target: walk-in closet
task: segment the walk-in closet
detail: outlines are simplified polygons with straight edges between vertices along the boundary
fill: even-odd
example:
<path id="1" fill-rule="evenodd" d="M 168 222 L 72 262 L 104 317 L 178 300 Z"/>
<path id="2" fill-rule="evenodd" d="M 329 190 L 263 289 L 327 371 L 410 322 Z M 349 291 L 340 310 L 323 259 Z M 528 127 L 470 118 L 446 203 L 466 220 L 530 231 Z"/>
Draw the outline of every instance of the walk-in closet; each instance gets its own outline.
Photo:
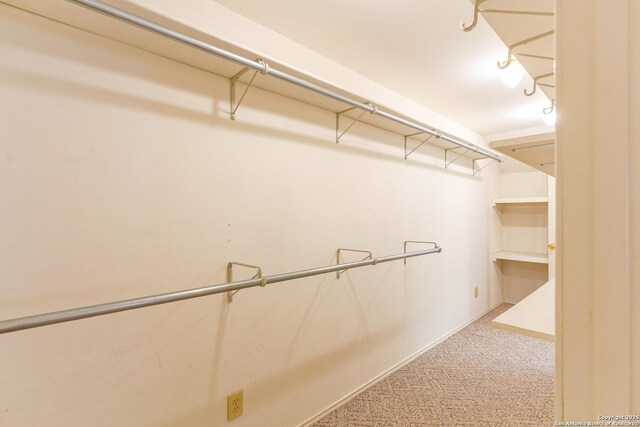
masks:
<path id="1" fill-rule="evenodd" d="M 0 427 L 284 427 L 640 425 L 640 120 L 640 29 L 640 4 L 630 0 L 329 0 L 320 2 L 285 0 L 0 0 Z"/>

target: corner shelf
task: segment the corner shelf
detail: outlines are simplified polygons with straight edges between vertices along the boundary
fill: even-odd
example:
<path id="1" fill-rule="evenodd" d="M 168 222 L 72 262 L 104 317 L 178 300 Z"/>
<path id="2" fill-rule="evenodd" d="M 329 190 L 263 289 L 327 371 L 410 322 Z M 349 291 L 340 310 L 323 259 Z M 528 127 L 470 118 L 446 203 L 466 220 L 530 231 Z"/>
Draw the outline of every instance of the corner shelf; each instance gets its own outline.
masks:
<path id="1" fill-rule="evenodd" d="M 547 254 L 542 254 L 526 252 L 508 251 L 500 251 L 493 254 L 493 261 L 503 260 L 535 263 L 542 264 L 548 264 L 548 258 Z"/>
<path id="2" fill-rule="evenodd" d="M 490 147 L 522 162 L 551 176 L 555 176 L 555 141 L 556 137 L 555 132 L 547 133 L 513 138 L 489 142 Z"/>
<path id="3" fill-rule="evenodd" d="M 491 325 L 505 330 L 551 341 L 555 341 L 555 279 L 552 279 L 502 314 L 491 321 Z"/>
<path id="4" fill-rule="evenodd" d="M 492 206 L 496 207 L 507 206 L 515 206 L 519 205 L 528 206 L 544 206 L 548 204 L 548 197 L 528 197 L 506 198 L 496 198 L 492 199 Z"/>

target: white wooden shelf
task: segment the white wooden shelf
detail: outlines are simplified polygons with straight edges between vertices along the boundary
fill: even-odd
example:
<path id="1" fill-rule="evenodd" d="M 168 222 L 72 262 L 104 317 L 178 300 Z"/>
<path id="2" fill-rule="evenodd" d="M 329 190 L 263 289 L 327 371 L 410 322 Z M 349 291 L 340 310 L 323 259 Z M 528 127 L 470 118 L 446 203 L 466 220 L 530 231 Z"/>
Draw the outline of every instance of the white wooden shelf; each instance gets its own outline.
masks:
<path id="1" fill-rule="evenodd" d="M 493 320 L 491 324 L 496 327 L 506 330 L 523 334 L 551 341 L 555 341 L 555 280 L 552 279 L 511 308 Z"/>
<path id="2" fill-rule="evenodd" d="M 555 176 L 555 133 L 547 133 L 494 141 L 490 142 L 490 147 L 552 176 Z"/>
<path id="3" fill-rule="evenodd" d="M 527 197 L 505 198 L 494 198 L 492 201 L 492 206 L 500 207 L 501 206 L 516 206 L 520 205 L 533 206 L 546 206 L 548 203 L 548 197 L 544 196 L 540 197 Z"/>
<path id="4" fill-rule="evenodd" d="M 0 3 L 7 3 L 18 8 L 127 45 L 230 79 L 243 69 L 242 66 L 206 52 L 127 23 L 123 21 L 119 21 L 67 1 L 59 0 L 51 0 L 44 2 L 25 0 L 1 0 Z M 413 127 L 390 120 L 386 117 L 375 114 L 363 114 L 357 109 L 350 109 L 346 103 L 277 78 L 261 77 L 258 73 L 258 77 L 252 84 L 252 90 L 258 88 L 315 106 L 334 113 L 342 112 L 342 116 L 358 122 L 367 124 L 399 135 L 398 141 L 399 145 L 407 134 L 413 140 L 412 145 L 425 140 L 426 136 L 419 132 Z M 185 22 L 179 21 L 185 17 L 160 18 L 159 13 L 160 7 L 151 9 L 144 6 L 125 8 L 131 9 L 136 15 L 182 32 L 222 49 L 247 58 L 262 57 L 260 53 L 245 49 L 241 45 L 216 36 L 213 30 L 206 34 L 199 28 L 191 27 Z M 372 102 L 389 113 L 427 128 L 434 128 L 430 124 L 422 122 L 417 116 L 404 114 L 376 99 L 372 99 L 364 93 L 353 92 L 339 84 L 332 84 L 326 79 L 308 72 L 304 72 L 295 66 L 287 65 L 288 61 L 279 61 L 275 58 L 267 56 L 270 66 L 345 97 L 359 99 Z M 459 154 L 465 158 L 476 160 L 487 159 L 486 154 L 468 149 L 438 137 L 430 139 L 425 143 L 449 151 L 453 158 Z M 241 76 L 238 80 L 242 85 L 241 92 L 252 79 L 252 71 Z M 228 117 L 224 99 L 222 99 L 220 111 L 216 112 L 222 117 Z M 242 106 L 237 114 L 240 122 L 243 118 Z M 446 132 L 440 132 L 444 135 L 453 136 Z M 122 3 L 126 5 L 129 1 L 110 3 Z"/>
<path id="5" fill-rule="evenodd" d="M 503 260 L 536 263 L 543 264 L 548 264 L 548 256 L 544 254 L 526 252 L 508 251 L 500 251 L 493 254 L 493 261 Z"/>

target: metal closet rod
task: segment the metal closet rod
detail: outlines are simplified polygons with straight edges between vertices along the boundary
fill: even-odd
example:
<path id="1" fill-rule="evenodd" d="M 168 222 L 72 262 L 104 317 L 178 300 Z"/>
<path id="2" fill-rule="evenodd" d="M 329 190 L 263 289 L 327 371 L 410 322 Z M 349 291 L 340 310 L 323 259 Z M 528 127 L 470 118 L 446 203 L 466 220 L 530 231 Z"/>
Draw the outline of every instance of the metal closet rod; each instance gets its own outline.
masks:
<path id="1" fill-rule="evenodd" d="M 502 155 L 498 153 L 465 141 L 448 136 L 436 129 L 431 129 L 381 110 L 376 107 L 350 98 L 274 68 L 261 61 L 255 61 L 222 49 L 200 40 L 110 5 L 98 0 L 66 0 L 90 9 L 169 38 L 236 63 L 241 65 L 275 77 L 321 94 L 339 101 L 385 118 L 450 142 L 474 152 L 482 154 L 499 162 L 503 161 Z"/>
<path id="2" fill-rule="evenodd" d="M 0 321 L 0 334 L 12 332 L 114 313 L 211 295 L 228 292 L 307 277 L 383 263 L 441 252 L 442 248 L 436 245 L 434 248 L 418 251 L 398 254 L 310 269 L 249 279 L 166 293 L 70 309 Z"/>

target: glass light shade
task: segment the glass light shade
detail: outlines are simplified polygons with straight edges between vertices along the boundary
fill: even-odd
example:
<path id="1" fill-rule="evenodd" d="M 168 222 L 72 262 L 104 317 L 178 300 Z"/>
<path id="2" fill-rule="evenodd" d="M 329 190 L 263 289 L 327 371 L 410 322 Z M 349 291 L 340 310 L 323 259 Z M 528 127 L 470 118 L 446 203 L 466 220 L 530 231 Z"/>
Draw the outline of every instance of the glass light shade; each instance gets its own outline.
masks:
<path id="1" fill-rule="evenodd" d="M 525 70 L 519 62 L 512 60 L 510 65 L 505 68 L 501 70 L 501 77 L 502 81 L 507 87 L 511 88 L 515 88 L 522 80 L 525 74 Z"/>
<path id="2" fill-rule="evenodd" d="M 542 118 L 544 123 L 548 126 L 555 126 L 556 122 L 556 114 L 555 110 L 548 114 L 543 114 Z"/>

